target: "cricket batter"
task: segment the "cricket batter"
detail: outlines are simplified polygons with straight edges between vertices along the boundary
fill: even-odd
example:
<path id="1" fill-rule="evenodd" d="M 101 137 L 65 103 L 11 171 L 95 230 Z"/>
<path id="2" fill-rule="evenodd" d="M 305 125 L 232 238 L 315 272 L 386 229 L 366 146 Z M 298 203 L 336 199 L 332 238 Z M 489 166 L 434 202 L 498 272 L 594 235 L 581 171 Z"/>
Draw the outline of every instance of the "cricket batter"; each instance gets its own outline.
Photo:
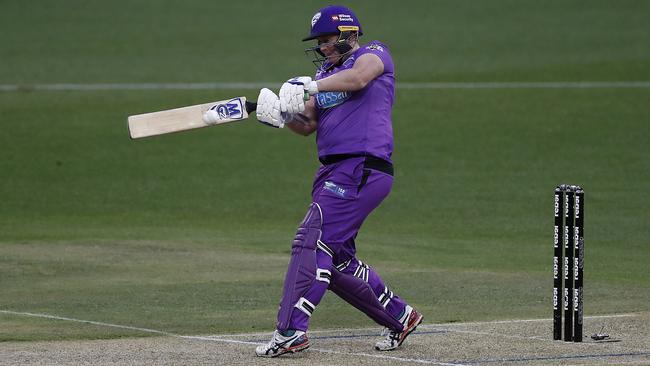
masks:
<path id="1" fill-rule="evenodd" d="M 364 219 L 389 195 L 393 180 L 393 167 L 391 159 L 393 144 L 391 114 L 394 97 L 394 65 L 387 46 L 375 40 L 361 46 L 357 40 L 363 34 L 359 20 L 351 10 L 342 6 L 328 6 L 318 11 L 311 20 L 311 33 L 302 41 L 317 40 L 317 45 L 309 50 L 314 52 L 319 67 L 313 81 L 310 77 L 296 77 L 283 84 L 278 95 L 265 88 L 261 90 L 258 100 L 257 117 L 261 122 L 280 128 L 286 124 L 293 132 L 306 136 L 315 132 L 319 159 L 322 164 L 315 176 L 312 192 L 312 201 L 294 239 L 277 320 L 276 331 L 268 344 L 257 347 L 256 354 L 263 357 L 275 357 L 285 353 L 302 351 L 310 346 L 307 334 L 309 319 L 328 289 L 388 329 L 388 336 L 375 344 L 375 350 L 384 351 L 397 349 L 422 321 L 423 316 L 387 287 L 374 269 L 356 257 L 355 239 Z M 307 102 L 304 98 L 307 92 L 311 96 Z"/>

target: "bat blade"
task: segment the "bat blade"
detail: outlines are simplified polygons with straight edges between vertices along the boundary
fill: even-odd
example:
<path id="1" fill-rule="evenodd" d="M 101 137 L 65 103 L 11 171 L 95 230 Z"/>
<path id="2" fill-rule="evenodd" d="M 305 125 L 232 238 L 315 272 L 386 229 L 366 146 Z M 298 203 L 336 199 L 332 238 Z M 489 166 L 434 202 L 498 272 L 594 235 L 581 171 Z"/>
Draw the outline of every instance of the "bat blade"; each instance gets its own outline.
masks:
<path id="1" fill-rule="evenodd" d="M 135 139 L 183 131 L 232 122 L 242 121 L 248 118 L 248 114 L 254 109 L 254 103 L 247 102 L 245 97 L 239 97 L 231 99 L 172 109 L 129 116 L 128 119 L 128 126 L 130 137 Z M 210 109 L 216 111 L 219 115 L 221 119 L 214 123 L 209 124 L 203 121 L 203 114 Z"/>

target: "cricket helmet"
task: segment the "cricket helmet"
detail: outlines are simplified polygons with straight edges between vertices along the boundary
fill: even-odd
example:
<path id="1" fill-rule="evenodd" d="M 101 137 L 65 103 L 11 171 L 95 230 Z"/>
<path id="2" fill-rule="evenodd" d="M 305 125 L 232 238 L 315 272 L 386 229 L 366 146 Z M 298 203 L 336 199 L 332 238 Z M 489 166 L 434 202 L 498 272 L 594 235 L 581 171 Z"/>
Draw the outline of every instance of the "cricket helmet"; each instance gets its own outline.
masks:
<path id="1" fill-rule="evenodd" d="M 302 40 L 305 41 L 312 40 L 322 36 L 338 35 L 337 40 L 331 44 L 338 50 L 338 52 L 341 56 L 337 63 L 341 63 L 349 54 L 352 49 L 352 42 L 358 40 L 358 37 L 363 34 L 359 20 L 353 11 L 343 6 L 335 5 L 331 5 L 321 9 L 312 17 L 311 24 L 311 33 Z M 309 53 L 313 53 L 314 57 L 313 62 L 319 69 L 328 69 L 334 66 L 333 62 L 328 62 L 327 58 L 320 48 L 320 43 L 314 47 L 309 48 L 304 52 Z"/>
<path id="2" fill-rule="evenodd" d="M 338 5 L 331 5 L 321 9 L 312 17 L 311 24 L 311 30 L 309 35 L 301 40 L 306 41 L 311 40 L 321 36 L 338 34 L 345 32 L 356 31 L 359 35 L 363 34 L 360 23 L 354 12 L 346 7 Z"/>

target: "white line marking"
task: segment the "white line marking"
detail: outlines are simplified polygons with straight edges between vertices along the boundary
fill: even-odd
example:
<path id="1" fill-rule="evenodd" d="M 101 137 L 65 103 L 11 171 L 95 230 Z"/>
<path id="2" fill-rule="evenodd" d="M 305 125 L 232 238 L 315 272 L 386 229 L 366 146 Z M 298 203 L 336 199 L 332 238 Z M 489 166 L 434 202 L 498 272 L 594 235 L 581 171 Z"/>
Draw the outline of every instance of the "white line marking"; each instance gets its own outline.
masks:
<path id="1" fill-rule="evenodd" d="M 547 318 L 545 319 L 524 319 L 504 320 L 477 322 L 438 323 L 434 324 L 421 324 L 417 329 L 446 330 L 450 330 L 446 327 L 479 325 L 494 324 L 511 324 L 531 322 L 551 322 L 552 318 Z M 342 332 L 369 332 L 376 331 L 379 336 L 383 328 L 371 328 L 339 328 L 316 330 L 310 330 L 309 333 L 313 334 Z M 241 333 L 227 334 L 203 335 L 206 337 L 245 337 L 266 336 L 270 336 L 272 332 Z M 639 316 L 639 314 L 630 313 L 628 314 L 618 314 L 589 316 L 585 316 L 584 319 L 614 318 L 623 317 L 632 317 Z"/>
<path id="2" fill-rule="evenodd" d="M 26 316 L 65 321 L 132 330 L 148 333 L 163 335 L 183 339 L 209 341 L 236 344 L 257 345 L 262 344 L 258 342 L 242 341 L 230 339 L 223 339 L 228 335 L 206 336 L 197 336 L 179 335 L 174 333 L 146 328 L 114 324 L 110 323 L 78 319 L 39 313 L 21 312 L 6 310 L 0 310 L 0 313 L 15 315 Z M 500 336 L 513 338 L 542 339 L 534 337 L 524 337 L 512 336 L 482 332 L 449 329 L 450 327 L 486 324 L 501 324 L 531 322 L 549 321 L 552 319 L 526 319 L 522 320 L 513 320 L 459 323 L 436 324 L 422 325 L 420 327 L 428 329 L 438 329 L 456 332 L 494 336 Z M 403 362 L 408 362 L 446 366 L 465 366 L 461 364 L 440 362 L 433 360 L 408 358 L 365 353 L 349 352 L 345 352 L 316 348 L 309 348 L 317 352 L 335 354 L 366 357 L 391 360 Z M 586 316 L 585 319 L 629 317 L 639 316 L 639 314 L 613 314 L 615 315 Z M 359 330 L 373 330 L 377 328 L 358 328 L 356 329 L 339 329 L 331 330 L 313 331 L 310 333 L 341 332 Z M 244 333 L 230 336 L 241 336 L 268 335 L 271 333 Z"/>
<path id="3" fill-rule="evenodd" d="M 8 92 L 29 91 L 97 91 L 110 90 L 114 91 L 131 90 L 253 90 L 275 85 L 280 85 L 282 82 L 223 82 L 221 83 L 86 83 L 18 84 L 0 84 L 0 91 Z M 398 82 L 396 86 L 400 89 L 587 89 L 650 88 L 650 81 L 557 81 L 555 82 Z"/>
<path id="4" fill-rule="evenodd" d="M 488 332 L 474 331 L 455 329 L 447 328 L 429 327 L 424 328 L 427 329 L 444 332 L 449 332 L 469 334 L 478 335 L 482 335 L 494 337 L 499 337 L 517 339 L 524 339 L 544 341 L 554 341 L 551 339 L 547 339 L 539 337 L 527 336 L 522 336 L 510 335 L 499 333 Z"/>
<path id="5" fill-rule="evenodd" d="M 413 362 L 418 363 L 438 365 L 445 366 L 464 366 L 466 365 L 455 363 L 450 363 L 440 362 L 432 360 L 407 358 L 401 357 L 380 355 L 364 353 L 350 352 L 344 352 L 331 350 L 310 348 L 310 350 L 319 352 L 323 353 L 327 353 L 343 355 L 350 356 L 359 356 L 375 358 L 391 360 L 406 362 Z"/>
<path id="6" fill-rule="evenodd" d="M 436 331 L 478 335 L 492 337 L 516 339 L 523 339 L 539 341 L 551 343 L 557 343 L 553 339 L 535 336 L 522 336 L 491 332 L 477 331 L 458 329 L 453 329 L 458 326 L 465 327 L 479 325 L 489 325 L 526 323 L 543 322 L 551 322 L 553 319 L 521 319 L 519 320 L 509 320 L 495 321 L 479 322 L 457 323 L 441 324 L 437 325 L 431 324 L 420 325 L 417 329 L 426 329 Z M 638 316 L 638 314 L 614 314 L 610 315 L 586 316 L 583 319 L 595 319 L 614 318 L 631 317 Z M 597 343 L 581 342 L 576 346 L 581 347 L 600 346 Z"/>
<path id="7" fill-rule="evenodd" d="M 549 322 L 553 320 L 550 318 L 543 318 L 539 319 L 520 319 L 506 320 L 484 321 L 478 322 L 450 323 L 428 324 L 422 325 L 418 327 L 430 327 L 453 326 L 467 326 L 474 325 L 497 324 L 513 324 L 517 323 L 538 322 Z M 633 313 L 629 313 L 625 314 L 614 314 L 604 315 L 584 316 L 584 319 L 592 319 L 611 318 L 628 317 L 632 317 L 639 316 L 639 314 Z"/>
<path id="8" fill-rule="evenodd" d="M 0 84 L 0 91 L 6 91 L 10 92 L 21 91 L 91 91 L 114 90 L 118 91 L 125 90 L 222 90 L 245 89 L 258 89 L 270 85 L 282 84 L 277 82 L 262 82 L 258 83 L 238 82 L 230 83 L 129 83 L 79 84 L 69 83 L 47 84 Z"/>
<path id="9" fill-rule="evenodd" d="M 219 342 L 229 343 L 246 344 L 257 345 L 260 343 L 216 338 L 210 338 L 198 336 L 185 336 L 176 334 L 169 332 L 145 328 L 122 325 L 93 321 L 57 316 L 46 314 L 23 312 L 19 312 L 7 310 L 0 310 L 0 313 L 15 315 L 26 316 L 58 320 L 89 324 L 108 327 L 131 330 L 147 333 L 158 334 L 177 338 L 190 339 L 209 340 Z"/>
<path id="10" fill-rule="evenodd" d="M 132 330 L 163 335 L 177 338 L 193 340 L 203 340 L 217 342 L 253 345 L 259 345 L 260 343 L 209 337 L 199 336 L 185 336 L 176 334 L 169 332 L 145 328 L 121 325 L 102 322 L 93 321 L 36 313 L 9 311 L 11 310 L 0 310 L 0 313 L 43 318 L 49 319 L 66 321 L 103 326 L 124 329 Z M 386 359 L 405 362 L 412 362 L 445 366 L 465 366 L 460 364 L 439 362 L 431 360 L 427 360 L 407 358 L 361 353 L 345 352 L 324 349 L 312 348 L 313 351 L 336 354 L 354 356 L 361 356 L 375 358 Z"/>
<path id="11" fill-rule="evenodd" d="M 14 315 L 29 316 L 56 320 L 60 320 L 81 323 L 117 328 L 140 331 L 142 332 L 173 336 L 173 334 L 167 332 L 145 328 L 135 327 L 101 322 L 77 319 L 46 314 L 23 312 L 19 312 L 7 310 L 0 310 L 0 313 L 4 313 Z"/>
<path id="12" fill-rule="evenodd" d="M 597 88 L 650 88 L 650 81 L 558 81 L 556 82 L 431 82 L 409 83 L 397 83 L 397 88 L 408 89 L 532 89 L 581 89 L 586 88 L 590 89 Z"/>
<path id="13" fill-rule="evenodd" d="M 242 341 L 236 340 L 232 340 L 220 338 L 215 338 L 199 336 L 193 336 L 175 335 L 171 335 L 183 339 L 198 340 L 213 341 L 227 343 L 239 344 L 254 345 L 259 345 L 263 343 L 255 342 Z"/>

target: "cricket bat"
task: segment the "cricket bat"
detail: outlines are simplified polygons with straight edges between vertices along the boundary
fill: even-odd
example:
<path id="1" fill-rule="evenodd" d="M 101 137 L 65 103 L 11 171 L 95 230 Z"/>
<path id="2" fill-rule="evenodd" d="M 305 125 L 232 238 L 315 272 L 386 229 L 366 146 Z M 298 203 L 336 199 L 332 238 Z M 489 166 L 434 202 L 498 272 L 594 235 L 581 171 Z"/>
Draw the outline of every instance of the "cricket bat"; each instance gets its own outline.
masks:
<path id="1" fill-rule="evenodd" d="M 247 101 L 245 97 L 237 97 L 231 99 L 172 109 L 129 116 L 128 119 L 128 128 L 131 139 L 135 139 L 183 131 L 227 123 L 241 121 L 247 119 L 250 113 L 256 110 L 257 103 Z M 216 122 L 209 124 L 203 121 L 203 114 L 209 110 L 213 110 L 217 112 L 220 119 Z"/>

